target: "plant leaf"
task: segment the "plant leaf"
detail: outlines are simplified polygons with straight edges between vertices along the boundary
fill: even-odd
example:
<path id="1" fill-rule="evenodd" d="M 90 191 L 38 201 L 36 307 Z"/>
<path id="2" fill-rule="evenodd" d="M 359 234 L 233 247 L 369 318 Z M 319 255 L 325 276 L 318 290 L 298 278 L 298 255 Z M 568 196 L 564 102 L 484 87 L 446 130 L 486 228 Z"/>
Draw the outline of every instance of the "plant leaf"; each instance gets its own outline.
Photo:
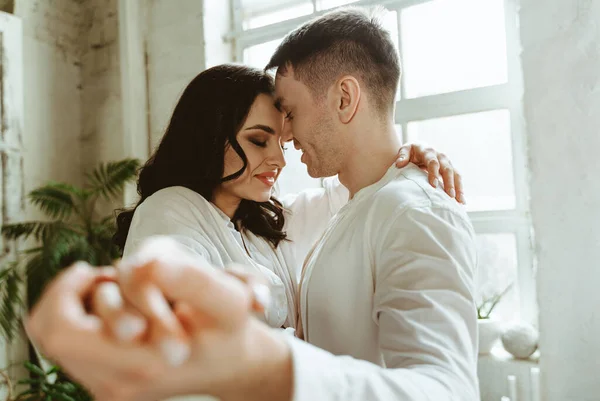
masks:
<path id="1" fill-rule="evenodd" d="M 27 222 L 8 224 L 2 226 L 2 234 L 6 240 L 28 239 L 31 235 L 38 241 L 44 241 L 49 238 L 53 238 L 57 235 L 81 235 L 78 232 L 66 225 L 66 223 L 59 221 L 48 222 L 36 221 Z M 60 231 L 64 231 L 64 233 L 60 233 Z"/>
<path id="2" fill-rule="evenodd" d="M 28 196 L 30 202 L 38 207 L 51 218 L 62 219 L 69 217 L 75 209 L 75 203 L 74 203 L 70 193 L 55 184 L 48 184 L 30 192 Z"/>
<path id="3" fill-rule="evenodd" d="M 60 368 L 57 366 L 52 366 L 46 373 L 46 375 L 49 375 L 54 374 L 60 371 Z"/>
<path id="4" fill-rule="evenodd" d="M 57 252 L 61 253 L 57 257 L 57 266 L 58 270 L 62 270 L 62 268 L 69 266 L 78 261 L 85 261 L 92 265 L 96 265 L 99 264 L 96 254 L 97 249 L 94 249 L 93 245 L 89 243 L 87 239 L 83 237 L 77 237 L 68 242 L 58 245 L 61 247 Z"/>
<path id="5" fill-rule="evenodd" d="M 38 366 L 28 361 L 24 363 L 24 365 L 29 371 L 38 376 L 46 378 L 45 377 L 45 372 Z"/>
<path id="6" fill-rule="evenodd" d="M 55 273 L 53 268 L 50 264 L 48 258 L 45 257 L 44 252 L 40 252 L 30 257 L 25 266 L 25 272 L 27 283 L 27 306 L 31 309 L 38 299 L 46 285 L 51 279 Z"/>
<path id="7" fill-rule="evenodd" d="M 64 392 L 71 394 L 76 393 L 77 389 L 78 390 L 77 386 L 72 383 L 67 381 L 68 382 L 55 383 L 55 387 L 59 388 Z"/>
<path id="8" fill-rule="evenodd" d="M 77 261 L 85 261 L 93 265 L 97 265 L 98 263 L 95 251 L 88 241 L 86 237 L 65 227 L 65 229 L 57 230 L 52 238 L 46 238 L 43 244 L 41 251 L 29 258 L 26 265 L 27 286 L 28 290 L 28 306 L 31 307 L 36 303 L 48 282 L 62 270 Z"/>
<path id="9" fill-rule="evenodd" d="M 80 188 L 70 184 L 58 182 L 51 182 L 46 185 L 53 188 L 54 188 L 68 194 L 72 195 L 81 200 L 87 200 L 92 193 L 87 189 Z"/>
<path id="10" fill-rule="evenodd" d="M 107 227 L 111 227 L 111 229 L 116 227 L 116 219 L 114 215 L 109 215 L 100 220 L 99 225 Z"/>
<path id="11" fill-rule="evenodd" d="M 116 196 L 121 193 L 126 183 L 135 179 L 140 165 L 140 161 L 136 159 L 124 159 L 124 160 L 102 164 L 88 175 L 89 180 L 92 193 L 103 197 L 108 200 Z"/>
<path id="12" fill-rule="evenodd" d="M 18 331 L 20 327 L 19 320 L 20 309 L 23 304 L 20 288 L 22 281 L 17 269 L 17 262 L 11 262 L 4 270 L 0 279 L 0 327 L 7 341 L 11 342 Z"/>
<path id="13" fill-rule="evenodd" d="M 32 384 L 36 384 L 40 382 L 40 379 L 38 378 L 36 379 L 22 379 L 17 382 L 17 384 L 22 385 Z"/>
<path id="14" fill-rule="evenodd" d="M 47 392 L 49 395 L 58 400 L 65 401 L 76 401 L 75 399 L 68 395 L 64 393 L 58 392 L 60 391 L 51 390 Z"/>
<path id="15" fill-rule="evenodd" d="M 26 239 L 32 235 L 39 239 L 44 231 L 51 228 L 49 227 L 54 223 L 48 222 L 25 222 L 21 223 L 7 224 L 2 226 L 2 234 L 5 239 L 9 240 Z"/>

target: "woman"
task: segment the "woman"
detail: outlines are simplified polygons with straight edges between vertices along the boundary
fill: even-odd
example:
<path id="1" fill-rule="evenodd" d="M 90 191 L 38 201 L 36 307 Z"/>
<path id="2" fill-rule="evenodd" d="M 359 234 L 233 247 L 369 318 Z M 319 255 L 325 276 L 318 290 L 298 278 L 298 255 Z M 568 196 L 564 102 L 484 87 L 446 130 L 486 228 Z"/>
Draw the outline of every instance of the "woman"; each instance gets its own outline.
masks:
<path id="1" fill-rule="evenodd" d="M 139 203 L 131 210 L 122 211 L 117 218 L 118 230 L 113 239 L 128 255 L 142 240 L 155 235 L 168 235 L 214 265 L 224 268 L 233 263 L 243 265 L 267 278 L 273 299 L 265 313 L 265 321 L 273 327 L 295 327 L 297 280 L 304 258 L 331 218 L 348 201 L 348 191 L 335 179 L 325 179 L 323 189 L 309 190 L 279 201 L 272 196 L 273 188 L 281 171 L 285 167 L 284 143 L 291 138 L 291 133 L 285 131 L 285 119 L 274 103 L 272 78 L 262 71 L 239 65 L 221 65 L 202 72 L 188 85 L 175 108 L 169 125 L 157 150 L 141 170 L 138 183 Z M 133 338 L 143 330 L 143 325 L 129 315 L 113 325 L 114 332 L 124 339 Z M 420 152 L 411 161 L 423 159 Z M 437 170 L 429 175 L 435 178 Z"/>

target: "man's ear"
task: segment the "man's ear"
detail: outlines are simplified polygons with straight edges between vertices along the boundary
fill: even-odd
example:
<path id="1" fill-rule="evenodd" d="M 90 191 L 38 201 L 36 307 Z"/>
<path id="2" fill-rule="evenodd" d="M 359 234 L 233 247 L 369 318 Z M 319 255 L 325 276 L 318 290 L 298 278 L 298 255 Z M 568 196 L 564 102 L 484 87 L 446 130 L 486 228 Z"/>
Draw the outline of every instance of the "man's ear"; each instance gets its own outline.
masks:
<path id="1" fill-rule="evenodd" d="M 342 123 L 347 124 L 353 119 L 357 111 L 361 96 L 361 88 L 357 79 L 352 76 L 348 75 L 339 79 L 334 86 L 336 102 L 336 110 Z"/>

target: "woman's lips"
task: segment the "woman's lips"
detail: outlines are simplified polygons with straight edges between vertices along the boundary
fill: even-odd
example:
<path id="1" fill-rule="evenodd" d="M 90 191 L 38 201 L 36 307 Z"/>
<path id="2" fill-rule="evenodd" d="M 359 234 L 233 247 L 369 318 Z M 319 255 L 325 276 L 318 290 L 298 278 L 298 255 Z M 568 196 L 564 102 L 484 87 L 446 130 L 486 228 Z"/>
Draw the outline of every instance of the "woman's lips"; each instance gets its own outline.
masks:
<path id="1" fill-rule="evenodd" d="M 276 172 L 267 172 L 269 173 L 264 173 L 256 175 L 255 177 L 265 184 L 266 186 L 271 187 L 275 184 L 275 182 L 277 174 Z"/>

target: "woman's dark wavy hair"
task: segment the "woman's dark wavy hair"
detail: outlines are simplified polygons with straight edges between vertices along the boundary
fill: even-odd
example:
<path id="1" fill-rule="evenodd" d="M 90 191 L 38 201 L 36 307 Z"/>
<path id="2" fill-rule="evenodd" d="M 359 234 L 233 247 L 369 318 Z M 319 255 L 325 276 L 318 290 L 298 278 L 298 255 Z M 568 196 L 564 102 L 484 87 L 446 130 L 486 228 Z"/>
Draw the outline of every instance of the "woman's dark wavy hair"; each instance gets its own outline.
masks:
<path id="1" fill-rule="evenodd" d="M 161 189 L 174 186 L 182 186 L 194 191 L 210 201 L 215 190 L 222 182 L 232 180 L 242 175 L 248 164 L 247 158 L 237 140 L 236 135 L 243 125 L 253 103 L 259 94 L 273 94 L 274 84 L 272 77 L 261 70 L 239 65 L 226 64 L 210 68 L 197 75 L 185 89 L 176 106 L 165 134 L 155 152 L 140 170 L 137 186 L 137 191 L 141 198 L 135 208 L 117 210 L 117 230 L 113 238 L 114 243 L 123 250 L 135 210 L 147 198 Z M 266 239 L 275 247 L 287 236 L 283 231 L 284 219 L 282 204 L 272 197 L 268 202 L 242 200 L 232 220 L 236 226 Z M 225 148 L 230 145 L 243 161 L 243 167 L 236 173 L 223 178 Z"/>

